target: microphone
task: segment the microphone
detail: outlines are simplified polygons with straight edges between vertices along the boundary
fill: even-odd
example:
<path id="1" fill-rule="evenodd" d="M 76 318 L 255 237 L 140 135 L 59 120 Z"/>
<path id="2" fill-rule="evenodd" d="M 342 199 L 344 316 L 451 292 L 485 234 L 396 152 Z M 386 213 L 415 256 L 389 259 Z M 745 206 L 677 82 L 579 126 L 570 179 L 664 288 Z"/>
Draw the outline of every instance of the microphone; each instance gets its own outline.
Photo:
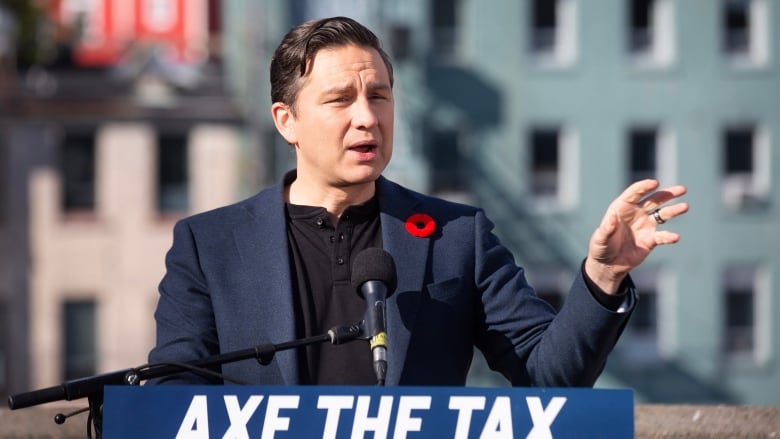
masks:
<path id="1" fill-rule="evenodd" d="M 367 248 L 359 253 L 353 261 L 351 283 L 359 295 L 366 300 L 365 324 L 372 354 L 374 370 L 378 381 L 378 385 L 384 385 L 387 367 L 386 322 L 385 301 L 396 289 L 397 279 L 396 269 L 392 255 L 380 248 Z"/>

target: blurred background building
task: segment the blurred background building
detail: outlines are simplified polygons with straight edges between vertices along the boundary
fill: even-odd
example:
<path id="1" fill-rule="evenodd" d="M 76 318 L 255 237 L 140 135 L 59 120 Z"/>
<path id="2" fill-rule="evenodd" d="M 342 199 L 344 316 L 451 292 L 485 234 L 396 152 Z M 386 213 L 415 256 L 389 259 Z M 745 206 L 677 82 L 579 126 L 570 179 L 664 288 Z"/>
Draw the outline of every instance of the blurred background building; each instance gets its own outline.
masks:
<path id="1" fill-rule="evenodd" d="M 595 3 L 578 0 L 395 0 L 4 0 L 0 5 L 0 395 L 21 392 L 88 375 L 142 364 L 154 341 L 153 310 L 175 219 L 237 200 L 276 180 L 295 163 L 292 151 L 275 132 L 269 114 L 268 66 L 271 53 L 289 27 L 306 19 L 335 15 L 353 16 L 380 34 L 396 68 L 396 129 L 394 158 L 386 174 L 412 188 L 484 207 L 540 294 L 557 306 L 581 262 L 590 235 L 610 201 L 632 180 L 649 177 L 689 186 L 690 214 L 668 225 L 684 237 L 674 248 L 659 248 L 634 274 L 642 299 L 598 386 L 634 388 L 638 401 L 780 404 L 780 285 L 776 276 L 780 243 L 777 136 L 780 131 L 779 5 L 773 0 L 603 0 Z M 476 354 L 471 385 L 505 385 Z"/>

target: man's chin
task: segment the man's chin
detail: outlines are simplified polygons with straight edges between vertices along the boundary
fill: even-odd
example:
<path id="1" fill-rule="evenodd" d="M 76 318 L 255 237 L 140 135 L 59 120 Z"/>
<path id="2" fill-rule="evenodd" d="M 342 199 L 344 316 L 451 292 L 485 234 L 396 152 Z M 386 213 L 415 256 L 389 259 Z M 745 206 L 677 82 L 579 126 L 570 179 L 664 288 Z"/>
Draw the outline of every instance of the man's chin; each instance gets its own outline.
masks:
<path id="1" fill-rule="evenodd" d="M 367 184 L 375 182 L 380 176 L 382 171 L 379 169 L 373 169 L 369 170 L 361 170 L 357 172 L 352 173 L 344 178 L 342 182 L 345 187 L 352 186 L 358 186 Z"/>

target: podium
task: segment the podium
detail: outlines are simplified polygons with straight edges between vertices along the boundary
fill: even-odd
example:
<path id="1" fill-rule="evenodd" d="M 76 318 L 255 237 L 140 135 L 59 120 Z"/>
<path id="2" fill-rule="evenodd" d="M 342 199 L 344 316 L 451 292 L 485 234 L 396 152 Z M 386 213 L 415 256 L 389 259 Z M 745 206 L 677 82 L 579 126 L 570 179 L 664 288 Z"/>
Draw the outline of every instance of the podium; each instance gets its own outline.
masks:
<path id="1" fill-rule="evenodd" d="M 398 387 L 360 386 L 162 386 L 106 386 L 104 390 L 103 431 L 106 438 L 133 438 L 146 437 L 188 439 L 223 438 L 404 438 L 632 438 L 634 434 L 634 414 L 633 391 L 626 389 L 553 388 Z"/>
<path id="2" fill-rule="evenodd" d="M 634 415 L 633 392 L 627 389 L 555 388 L 511 388 L 378 386 L 251 386 L 217 385 L 212 386 L 138 385 L 143 381 L 185 371 L 203 371 L 212 366 L 253 358 L 266 366 L 277 351 L 326 342 L 340 344 L 366 336 L 364 321 L 350 325 L 332 328 L 327 334 L 276 344 L 263 344 L 247 349 L 220 354 L 186 363 L 176 362 L 161 362 L 68 381 L 60 385 L 9 396 L 8 403 L 12 410 L 61 400 L 88 399 L 89 407 L 67 415 L 57 414 L 54 421 L 59 423 L 79 412 L 88 411 L 87 432 L 90 437 L 93 426 L 98 438 L 173 438 L 177 439 L 310 438 L 449 438 L 512 439 L 522 437 L 531 439 L 564 438 L 632 438 L 634 434 Z"/>

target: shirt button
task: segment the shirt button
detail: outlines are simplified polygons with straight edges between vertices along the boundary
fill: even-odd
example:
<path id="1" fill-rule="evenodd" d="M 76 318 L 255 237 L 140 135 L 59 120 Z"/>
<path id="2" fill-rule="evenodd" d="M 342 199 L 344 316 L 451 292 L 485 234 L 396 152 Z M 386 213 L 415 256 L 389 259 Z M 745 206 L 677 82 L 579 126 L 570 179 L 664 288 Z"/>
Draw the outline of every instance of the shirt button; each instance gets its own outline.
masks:
<path id="1" fill-rule="evenodd" d="M 343 265 L 344 263 L 344 259 L 342 257 L 338 257 L 337 262 L 338 265 Z"/>
<path id="2" fill-rule="evenodd" d="M 341 241 L 344 241 L 345 238 L 343 233 L 340 233 L 338 238 L 340 242 Z"/>
<path id="3" fill-rule="evenodd" d="M 324 219 L 322 217 L 318 217 L 316 220 L 316 225 L 321 228 L 323 228 L 325 223 Z"/>
<path id="4" fill-rule="evenodd" d="M 331 235 L 329 238 L 330 242 L 333 243 L 334 243 L 336 239 L 335 236 Z"/>

